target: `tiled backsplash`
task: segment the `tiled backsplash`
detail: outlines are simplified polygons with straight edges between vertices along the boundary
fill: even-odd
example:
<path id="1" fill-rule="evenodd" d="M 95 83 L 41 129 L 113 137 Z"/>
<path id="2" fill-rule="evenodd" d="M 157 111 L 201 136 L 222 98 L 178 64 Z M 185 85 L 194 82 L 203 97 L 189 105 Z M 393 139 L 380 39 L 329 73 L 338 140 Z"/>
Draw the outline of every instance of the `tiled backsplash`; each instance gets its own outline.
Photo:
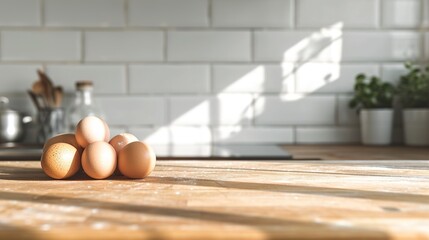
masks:
<path id="1" fill-rule="evenodd" d="M 231 143 L 347 143 L 359 141 L 358 121 L 355 113 L 347 107 L 356 74 L 362 72 L 381 76 L 384 80 L 395 82 L 404 71 L 402 63 L 407 60 L 426 61 L 429 57 L 429 0 L 0 0 L 0 94 L 10 97 L 14 108 L 34 114 L 34 109 L 25 93 L 36 78 L 36 68 L 44 68 L 56 84 L 60 84 L 70 93 L 74 91 L 74 80 L 90 79 L 95 82 L 97 99 L 104 110 L 114 133 L 127 130 L 152 143 L 181 143 L 186 144 L 218 142 Z"/>

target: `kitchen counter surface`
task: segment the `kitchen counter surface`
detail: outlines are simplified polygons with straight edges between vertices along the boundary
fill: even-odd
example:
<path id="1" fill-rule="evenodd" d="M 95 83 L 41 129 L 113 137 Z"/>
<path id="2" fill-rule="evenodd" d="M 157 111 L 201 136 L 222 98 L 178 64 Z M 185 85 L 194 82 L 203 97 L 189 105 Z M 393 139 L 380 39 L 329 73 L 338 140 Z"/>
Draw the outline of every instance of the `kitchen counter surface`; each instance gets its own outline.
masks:
<path id="1" fill-rule="evenodd" d="M 372 160 L 400 160 L 404 159 L 411 160 L 429 160 L 429 147 L 420 147 L 398 146 L 374 146 L 352 145 L 328 145 L 287 145 L 281 146 L 295 157 L 293 158 L 304 159 L 312 159 L 335 160 L 342 160 L 346 159 L 351 160 L 359 160 L 363 159 Z"/>
<path id="2" fill-rule="evenodd" d="M 95 238 L 108 239 L 138 238 L 143 239 L 170 238 L 195 239 L 226 238 L 259 239 L 287 238 L 366 239 L 429 238 L 429 161 L 357 161 L 159 161 L 155 170 L 151 176 L 142 180 L 132 180 L 118 176 L 105 180 L 90 180 L 82 174 L 69 180 L 53 180 L 44 175 L 38 161 L 0 161 L 0 239 L 30 238 L 35 239 Z"/>

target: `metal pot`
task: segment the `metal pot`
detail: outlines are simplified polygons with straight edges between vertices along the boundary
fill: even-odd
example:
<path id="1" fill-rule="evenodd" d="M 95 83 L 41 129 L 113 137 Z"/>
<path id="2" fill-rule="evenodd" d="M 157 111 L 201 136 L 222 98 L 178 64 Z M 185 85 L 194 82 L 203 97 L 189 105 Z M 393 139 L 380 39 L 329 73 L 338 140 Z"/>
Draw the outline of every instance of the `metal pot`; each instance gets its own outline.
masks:
<path id="1" fill-rule="evenodd" d="M 23 116 L 17 111 L 8 108 L 9 99 L 5 97 L 0 97 L 0 143 L 11 142 L 16 142 L 22 140 L 24 133 L 24 123 L 31 121 L 31 117 L 27 116 Z"/>

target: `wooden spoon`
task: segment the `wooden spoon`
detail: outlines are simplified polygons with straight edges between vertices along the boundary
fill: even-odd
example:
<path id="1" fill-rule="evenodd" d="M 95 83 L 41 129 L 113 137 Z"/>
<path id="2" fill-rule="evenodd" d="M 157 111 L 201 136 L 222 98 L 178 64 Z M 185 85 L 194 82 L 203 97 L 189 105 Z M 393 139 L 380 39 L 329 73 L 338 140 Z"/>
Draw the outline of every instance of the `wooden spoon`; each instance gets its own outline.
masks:
<path id="1" fill-rule="evenodd" d="M 57 88 L 56 86 L 54 91 L 55 101 L 55 107 L 61 107 L 63 98 L 63 88 L 61 86 L 57 86 Z"/>
<path id="2" fill-rule="evenodd" d="M 43 71 L 39 69 L 37 72 L 39 76 L 41 82 L 42 82 L 44 90 L 44 95 L 47 101 L 48 105 L 48 106 L 52 107 L 55 106 L 55 93 L 54 86 L 51 80 Z"/>
<path id="3" fill-rule="evenodd" d="M 39 80 L 38 80 L 33 83 L 31 91 L 35 94 L 39 95 L 44 93 L 45 90 L 44 89 L 43 83 Z"/>

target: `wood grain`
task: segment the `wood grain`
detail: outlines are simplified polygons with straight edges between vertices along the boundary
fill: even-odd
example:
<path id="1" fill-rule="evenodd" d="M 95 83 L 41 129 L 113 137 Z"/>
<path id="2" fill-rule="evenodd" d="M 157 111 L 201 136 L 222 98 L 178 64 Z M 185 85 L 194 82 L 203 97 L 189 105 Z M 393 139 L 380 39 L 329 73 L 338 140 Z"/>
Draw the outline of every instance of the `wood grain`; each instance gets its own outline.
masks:
<path id="1" fill-rule="evenodd" d="M 82 174 L 69 180 L 53 180 L 44 175 L 38 162 L 0 162 L 0 239 L 166 239 L 311 239 L 315 238 L 336 239 L 429 239 L 429 161 L 338 161 L 160 161 L 151 176 L 142 180 L 132 180 L 119 176 L 104 180 L 91 180 Z"/>

